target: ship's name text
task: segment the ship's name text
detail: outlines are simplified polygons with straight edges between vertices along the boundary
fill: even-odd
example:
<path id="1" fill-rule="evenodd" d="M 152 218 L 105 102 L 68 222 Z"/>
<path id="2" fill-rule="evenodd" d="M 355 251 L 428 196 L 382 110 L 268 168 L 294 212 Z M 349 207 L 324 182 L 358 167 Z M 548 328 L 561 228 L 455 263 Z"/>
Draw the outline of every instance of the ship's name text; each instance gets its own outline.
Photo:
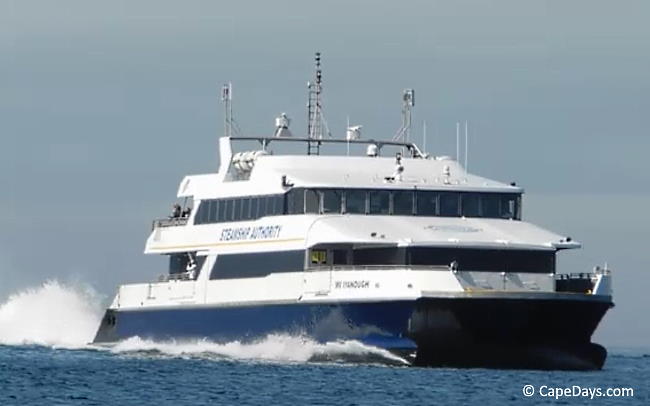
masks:
<path id="1" fill-rule="evenodd" d="M 335 289 L 350 289 L 369 288 L 370 284 L 370 281 L 366 280 L 355 280 L 351 281 L 335 281 Z"/>
<path id="2" fill-rule="evenodd" d="M 244 227 L 230 228 L 226 228 L 221 231 L 220 241 L 236 241 L 249 240 L 272 239 L 279 237 L 282 226 L 278 225 L 273 225 L 269 226 Z"/>

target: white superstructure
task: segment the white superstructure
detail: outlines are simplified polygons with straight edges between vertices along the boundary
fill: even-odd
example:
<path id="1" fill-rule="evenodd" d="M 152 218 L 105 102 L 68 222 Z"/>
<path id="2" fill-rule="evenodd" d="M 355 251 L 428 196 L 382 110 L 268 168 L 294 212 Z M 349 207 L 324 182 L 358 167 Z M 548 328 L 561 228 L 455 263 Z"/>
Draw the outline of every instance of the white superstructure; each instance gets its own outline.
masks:
<path id="1" fill-rule="evenodd" d="M 398 165 L 396 155 L 365 156 L 279 155 L 272 148 L 289 140 L 269 138 L 254 138 L 263 148 L 242 154 L 233 152 L 232 143 L 252 140 L 251 138 L 224 138 L 220 140 L 221 165 L 217 173 L 184 177 L 180 185 L 177 197 L 188 199 L 188 205 L 196 208 L 211 200 L 235 199 L 229 210 L 243 210 L 246 197 L 283 196 L 279 213 L 263 216 L 249 215 L 235 221 L 207 221 L 199 225 L 200 210 L 193 210 L 189 217 L 156 222 L 146 244 L 145 254 L 188 255 L 201 264 L 201 269 L 192 270 L 193 279 L 182 269 L 161 281 L 121 286 L 114 305 L 119 308 L 158 306 L 232 304 L 247 302 L 305 301 L 414 298 L 443 294 L 486 294 L 502 291 L 536 294 L 555 291 L 556 270 L 528 272 L 514 268 L 483 272 L 459 265 L 460 269 L 452 269 L 452 263 L 412 264 L 373 264 L 335 263 L 327 246 L 342 246 L 351 252 L 379 248 L 391 249 L 424 247 L 532 252 L 546 252 L 553 256 L 557 250 L 581 247 L 579 243 L 519 219 L 521 188 L 497 182 L 467 173 L 458 162 L 447 157 L 423 157 L 416 146 L 410 146 L 411 156 L 402 156 Z M 219 255 L 260 253 L 296 250 L 305 252 L 305 268 L 294 272 L 274 272 L 254 277 L 209 279 Z M 363 213 L 348 214 L 342 197 L 339 212 L 325 212 L 323 197 L 319 196 L 316 209 L 302 214 L 286 214 L 287 194 L 293 190 L 306 194 L 312 190 L 363 191 L 367 195 L 376 191 L 386 192 L 389 196 L 385 214 L 371 214 L 368 206 Z M 420 193 L 460 193 L 459 214 L 451 217 L 418 215 L 414 214 L 395 214 L 395 192 L 413 193 L 415 207 Z M 463 197 L 489 195 L 505 199 L 511 195 L 516 208 L 508 208 L 502 219 L 463 215 Z M 607 271 L 594 274 L 597 288 L 592 294 L 610 294 Z M 326 260 L 312 263 L 309 252 L 316 247 L 325 247 Z M 391 147 L 401 150 L 403 146 L 365 141 L 363 145 L 382 145 L 382 150 Z M 394 180 L 395 167 L 402 166 L 401 180 Z M 243 157 L 249 159 L 245 165 L 241 163 Z M 292 143 L 302 142 L 291 138 Z"/>

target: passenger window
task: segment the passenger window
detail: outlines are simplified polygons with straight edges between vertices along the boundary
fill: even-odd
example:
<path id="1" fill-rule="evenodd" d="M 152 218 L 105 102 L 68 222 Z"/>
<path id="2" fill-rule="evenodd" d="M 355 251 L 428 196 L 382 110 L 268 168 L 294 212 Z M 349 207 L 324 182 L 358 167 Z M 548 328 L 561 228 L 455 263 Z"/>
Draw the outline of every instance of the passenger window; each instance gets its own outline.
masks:
<path id="1" fill-rule="evenodd" d="M 417 192 L 417 215 L 422 216 L 437 216 L 438 197 L 438 193 L 434 192 Z"/>
<path id="2" fill-rule="evenodd" d="M 357 214 L 366 214 L 366 191 L 357 191 L 349 190 L 345 192 L 346 201 L 345 210 L 346 213 Z"/>
<path id="3" fill-rule="evenodd" d="M 320 198 L 319 193 L 315 190 L 306 190 L 305 195 L 305 213 L 320 213 Z"/>
<path id="4" fill-rule="evenodd" d="M 414 193 L 410 191 L 397 191 L 393 193 L 393 214 L 398 215 L 413 215 L 413 201 Z"/>
<path id="5" fill-rule="evenodd" d="M 226 199 L 225 202 L 225 215 L 224 217 L 225 221 L 232 221 L 233 219 L 233 208 L 234 204 L 233 199 Z"/>
<path id="6" fill-rule="evenodd" d="M 241 217 L 244 221 L 250 219 L 250 198 L 245 198 L 243 199 L 242 200 L 242 213 Z"/>
<path id="7" fill-rule="evenodd" d="M 462 196 L 462 215 L 466 217 L 480 217 L 480 195 L 475 193 L 463 193 Z"/>
<path id="8" fill-rule="evenodd" d="M 250 210 L 251 215 L 251 219 L 255 219 L 259 218 L 258 215 L 259 198 L 258 197 L 254 197 L 252 198 L 251 199 L 251 206 Z"/>
<path id="9" fill-rule="evenodd" d="M 454 217 L 459 215 L 459 200 L 460 195 L 457 193 L 449 193 L 445 192 L 440 194 L 440 216 L 449 217 Z"/>
<path id="10" fill-rule="evenodd" d="M 284 199 L 283 195 L 276 195 L 274 196 L 275 206 L 275 213 L 276 215 L 280 215 L 284 214 L 284 209 L 285 211 L 284 204 Z"/>
<path id="11" fill-rule="evenodd" d="M 336 265 L 347 265 L 348 263 L 348 251 L 345 249 L 337 249 L 333 250 L 333 264 Z"/>
<path id="12" fill-rule="evenodd" d="M 322 190 L 323 202 L 323 213 L 341 213 L 342 195 L 341 191 L 333 190 Z"/>
<path id="13" fill-rule="evenodd" d="M 390 192 L 386 191 L 372 191 L 368 193 L 370 202 L 369 207 L 369 214 L 389 214 Z"/>
<path id="14" fill-rule="evenodd" d="M 195 218 L 195 224 L 204 224 L 207 222 L 209 213 L 209 202 L 208 200 L 204 200 L 200 203 L 198 211 Z"/>
<path id="15" fill-rule="evenodd" d="M 215 223 L 217 220 L 218 209 L 219 201 L 217 200 L 211 200 L 209 201 L 210 211 L 209 209 L 208 223 Z"/>
<path id="16" fill-rule="evenodd" d="M 276 200 L 274 196 L 267 196 L 265 199 L 267 203 L 266 209 L 267 215 L 272 216 L 276 214 L 277 213 L 276 204 Z"/>

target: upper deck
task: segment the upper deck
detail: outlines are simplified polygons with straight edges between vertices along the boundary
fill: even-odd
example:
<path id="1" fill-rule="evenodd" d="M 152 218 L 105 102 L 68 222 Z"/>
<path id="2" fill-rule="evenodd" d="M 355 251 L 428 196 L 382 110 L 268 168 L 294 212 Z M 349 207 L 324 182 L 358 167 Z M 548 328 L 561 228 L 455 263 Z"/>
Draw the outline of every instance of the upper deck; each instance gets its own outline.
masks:
<path id="1" fill-rule="evenodd" d="M 220 142 L 220 165 L 217 174 L 193 175 L 183 178 L 177 196 L 198 199 L 222 198 L 283 193 L 293 187 L 314 187 L 376 189 L 402 189 L 466 191 L 478 191 L 502 193 L 523 193 L 522 188 L 492 180 L 468 173 L 457 161 L 445 156 L 436 157 L 425 154 L 413 143 L 389 141 L 365 140 L 319 139 L 279 137 L 221 137 Z M 323 150 L 329 146 L 331 155 L 324 155 Z M 237 144 L 245 145 L 244 149 L 235 150 Z M 314 152 L 314 144 L 318 145 L 318 156 Z"/>

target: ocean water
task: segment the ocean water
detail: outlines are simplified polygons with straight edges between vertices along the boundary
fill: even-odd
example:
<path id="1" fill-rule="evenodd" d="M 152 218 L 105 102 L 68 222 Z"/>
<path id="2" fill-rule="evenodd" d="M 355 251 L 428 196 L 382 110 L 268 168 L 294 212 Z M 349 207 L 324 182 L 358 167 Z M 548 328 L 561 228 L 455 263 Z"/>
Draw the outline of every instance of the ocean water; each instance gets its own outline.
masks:
<path id="1" fill-rule="evenodd" d="M 612 348 L 604 370 L 583 372 L 432 368 L 412 367 L 404 360 L 385 351 L 353 341 L 318 344 L 304 337 L 273 335 L 250 345 L 236 342 L 221 344 L 204 341 L 182 342 L 154 342 L 133 338 L 110 347 L 99 347 L 88 345 L 99 322 L 102 310 L 101 303 L 91 289 L 49 281 L 38 288 L 17 292 L 0 305 L 0 405 L 202 405 L 206 404 L 295 405 L 396 405 L 468 404 L 499 405 L 505 404 L 556 405 L 650 405 L 650 351 Z M 525 396 L 526 385 L 533 385 L 532 396 Z"/>

